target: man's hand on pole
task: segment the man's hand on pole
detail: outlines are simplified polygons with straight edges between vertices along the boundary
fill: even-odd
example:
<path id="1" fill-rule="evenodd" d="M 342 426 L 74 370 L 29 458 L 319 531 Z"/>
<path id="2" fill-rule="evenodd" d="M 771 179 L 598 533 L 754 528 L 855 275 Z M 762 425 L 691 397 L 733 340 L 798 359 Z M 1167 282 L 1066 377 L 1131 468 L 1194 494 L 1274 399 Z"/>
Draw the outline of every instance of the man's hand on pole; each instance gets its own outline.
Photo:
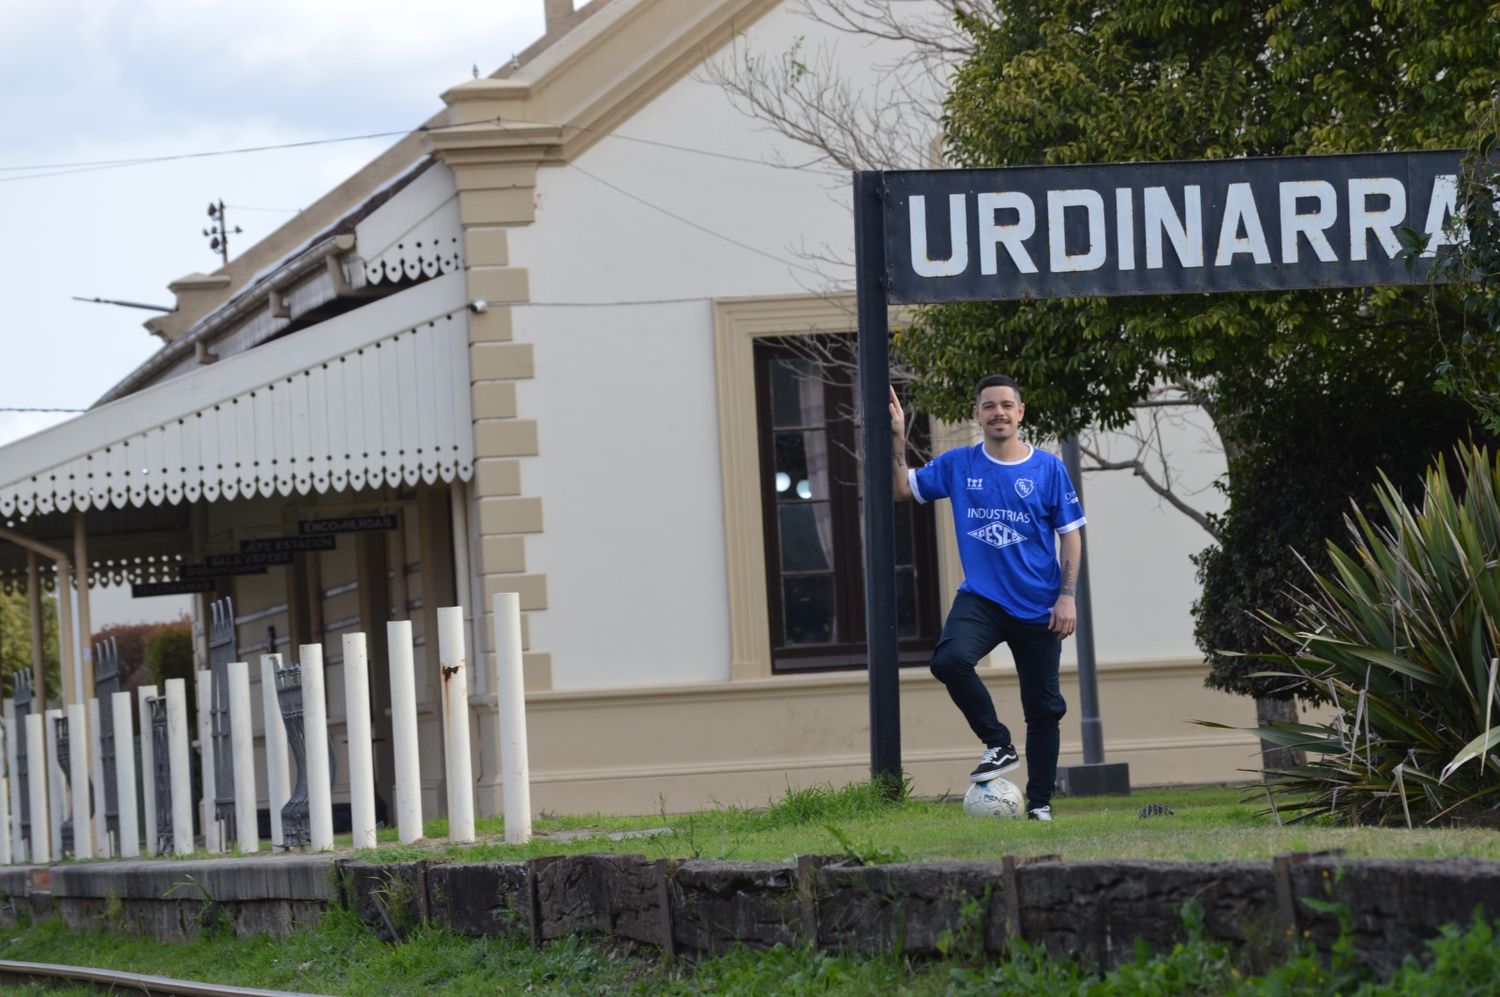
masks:
<path id="1" fill-rule="evenodd" d="M 893 439 L 898 448 L 904 450 L 905 440 L 905 413 L 900 401 L 893 387 L 891 387 L 889 406 Z"/>
<path id="2" fill-rule="evenodd" d="M 907 501 L 913 498 L 907 474 L 908 468 L 906 457 L 906 416 L 893 386 L 890 390 L 889 408 L 891 421 L 893 456 L 892 465 L 893 477 L 892 482 L 894 501 Z"/>

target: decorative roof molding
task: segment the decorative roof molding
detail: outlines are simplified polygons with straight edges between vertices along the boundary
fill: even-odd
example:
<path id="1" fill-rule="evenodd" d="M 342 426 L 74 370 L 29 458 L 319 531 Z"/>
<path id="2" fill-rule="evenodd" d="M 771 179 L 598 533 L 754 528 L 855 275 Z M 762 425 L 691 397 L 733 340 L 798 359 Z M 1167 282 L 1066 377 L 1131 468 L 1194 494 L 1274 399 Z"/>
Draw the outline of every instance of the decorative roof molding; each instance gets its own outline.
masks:
<path id="1" fill-rule="evenodd" d="M 23 517 L 75 509 L 173 504 L 188 500 L 302 494 L 469 478 L 474 461 L 467 357 L 468 333 L 462 272 L 440 277 L 278 341 L 199 370 L 192 377 L 164 382 L 0 449 L 8 480 L 0 481 L 0 514 Z"/>
<path id="2" fill-rule="evenodd" d="M 491 162 L 554 163 L 573 159 L 683 77 L 780 2 L 776 0 L 613 0 L 505 78 L 470 80 L 443 93 L 449 128 L 427 133 L 423 139 L 433 152 L 458 165 L 457 155 L 490 151 Z"/>
<path id="3" fill-rule="evenodd" d="M 419 176 L 369 215 L 355 224 L 354 234 L 355 251 L 367 285 L 418 280 L 452 272 L 464 266 L 462 227 L 452 172 L 440 162 Z"/>

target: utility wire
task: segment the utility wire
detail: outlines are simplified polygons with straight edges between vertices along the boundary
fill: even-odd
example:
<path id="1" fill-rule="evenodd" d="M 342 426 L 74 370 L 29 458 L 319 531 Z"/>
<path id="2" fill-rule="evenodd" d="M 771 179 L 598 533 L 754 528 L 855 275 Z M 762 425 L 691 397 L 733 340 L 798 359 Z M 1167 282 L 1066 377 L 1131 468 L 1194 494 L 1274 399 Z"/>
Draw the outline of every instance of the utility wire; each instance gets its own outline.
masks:
<path id="1" fill-rule="evenodd" d="M 250 206 L 235 204 L 226 204 L 225 207 L 243 211 L 247 211 L 294 214 L 299 213 L 304 209 L 298 208 L 264 207 Z"/>
<path id="2" fill-rule="evenodd" d="M 586 170 L 574 163 L 566 163 L 568 167 L 623 196 L 700 232 L 778 263 L 813 275 L 821 279 L 826 276 L 813 268 L 781 257 L 752 245 L 735 239 L 707 226 L 700 224 L 635 194 Z"/>
<path id="3" fill-rule="evenodd" d="M 14 174 L 0 177 L 0 183 L 60 176 L 169 162 L 311 147 L 433 132 L 470 126 L 466 124 L 430 126 L 284 143 L 129 158 L 0 166 L 0 173 Z M 589 126 L 544 122 L 525 122 L 532 125 L 541 124 L 599 135 L 603 139 L 610 139 L 767 168 L 788 171 L 826 172 L 813 161 L 802 164 L 781 164 L 755 158 L 595 129 Z M 290 211 L 295 209 L 256 208 L 247 210 Z"/>
<path id="4" fill-rule="evenodd" d="M 358 141 L 407 134 L 412 131 L 436 130 L 420 127 L 409 130 L 376 132 L 358 135 L 306 140 L 284 143 L 129 158 L 4 166 L 0 166 L 0 172 L 13 172 L 43 170 L 73 170 L 87 168 L 117 167 L 200 158 L 205 158 Z"/>

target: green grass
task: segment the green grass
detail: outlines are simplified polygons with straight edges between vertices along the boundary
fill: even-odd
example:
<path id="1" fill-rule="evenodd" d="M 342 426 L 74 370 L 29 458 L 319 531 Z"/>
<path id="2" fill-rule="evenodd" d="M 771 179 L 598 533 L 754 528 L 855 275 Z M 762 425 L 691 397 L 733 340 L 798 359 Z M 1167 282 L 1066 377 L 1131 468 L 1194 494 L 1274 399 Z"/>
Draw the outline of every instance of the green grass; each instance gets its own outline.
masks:
<path id="1" fill-rule="evenodd" d="M 1388 987 L 1373 988 L 1358 965 L 1340 968 L 1316 953 L 1294 959 L 1261 981 L 1242 976 L 1224 951 L 1200 940 L 1123 967 L 1103 978 L 1032 951 L 1002 963 L 955 951 L 951 960 L 911 962 L 898 956 L 850 957 L 786 948 L 666 964 L 629 946 L 569 938 L 534 952 L 518 937 L 466 940 L 443 930 L 420 928 L 399 945 L 384 945 L 348 912 L 334 911 L 316 929 L 285 940 L 215 938 L 175 944 L 69 930 L 54 918 L 1 935 L 0 958 L 99 966 L 245 986 L 357 995 L 536 993 L 649 994 L 909 993 L 914 994 L 1048 993 L 1086 995 L 1206 993 L 1415 994 L 1479 993 L 1500 971 L 1500 953 L 1489 925 L 1477 924 L 1444 940 L 1431 970 L 1413 966 Z M 361 856 L 382 862 L 426 856 L 471 860 L 518 860 L 540 855 L 606 851 L 643 853 L 652 857 L 697 857 L 781 861 L 805 854 L 841 854 L 879 860 L 996 859 L 1003 855 L 1059 854 L 1066 859 L 1263 860 L 1278 852 L 1344 849 L 1350 856 L 1477 857 L 1500 859 L 1500 834 L 1481 830 L 1348 828 L 1309 824 L 1279 827 L 1252 786 L 1144 789 L 1128 797 L 1058 799 L 1053 824 L 968 817 L 956 801 L 887 800 L 874 786 L 796 789 L 760 808 L 721 806 L 683 815 L 543 817 L 530 845 L 504 846 L 500 819 L 480 820 L 481 843 L 471 846 L 386 844 Z M 1147 803 L 1162 803 L 1175 813 L 1141 820 L 1137 812 Z M 446 821 L 431 821 L 425 829 L 435 837 L 446 831 Z M 616 840 L 607 836 L 663 830 L 668 832 Z"/>
<path id="2" fill-rule="evenodd" d="M 636 853 L 655 858 L 707 858 L 737 860 L 787 861 L 799 855 L 861 853 L 883 859 L 997 861 L 1002 856 L 1060 855 L 1064 860 L 1132 859 L 1211 860 L 1265 860 L 1280 852 L 1342 849 L 1351 857 L 1427 858 L 1470 857 L 1500 860 L 1500 836 L 1492 829 L 1339 827 L 1324 823 L 1280 824 L 1267 811 L 1266 796 L 1257 785 L 1139 789 L 1127 797 L 1057 798 L 1054 823 L 974 818 L 964 814 L 957 799 L 888 801 L 872 784 L 860 783 L 837 789 L 827 786 L 791 790 L 757 809 L 724 804 L 691 813 L 630 816 L 544 815 L 534 821 L 534 839 L 525 846 L 504 845 L 502 818 L 478 818 L 476 845 L 449 845 L 445 818 L 426 821 L 424 841 L 400 846 L 394 827 L 378 831 L 379 848 L 354 854 L 367 861 L 390 862 L 438 858 L 465 861 L 519 861 L 538 856 L 598 852 Z M 1162 803 L 1175 813 L 1141 819 L 1138 811 L 1148 803 Z M 348 854 L 351 839 L 343 836 L 334 847 Z M 187 857 L 202 859 L 218 857 L 200 850 Z"/>
<path id="3" fill-rule="evenodd" d="M 523 846 L 504 845 L 500 818 L 478 820 L 479 844 L 455 847 L 441 842 L 418 846 L 384 845 L 363 855 L 378 862 L 437 856 L 476 861 L 522 860 L 534 856 L 609 851 L 661 857 L 784 861 L 801 854 L 843 854 L 842 837 L 857 847 L 913 860 L 997 860 L 1003 855 L 1060 855 L 1065 859 L 1264 860 L 1279 852 L 1342 849 L 1350 856 L 1433 858 L 1465 856 L 1500 860 L 1500 835 L 1481 829 L 1350 828 L 1316 824 L 1278 825 L 1254 786 L 1142 789 L 1127 797 L 1061 798 L 1054 801 L 1056 820 L 1050 824 L 1017 820 L 980 819 L 966 815 L 957 801 L 885 800 L 873 786 L 858 783 L 838 790 L 828 787 L 795 790 L 757 810 L 725 806 L 683 815 L 550 817 L 535 821 L 533 842 Z M 1138 811 L 1148 803 L 1163 803 L 1175 813 L 1141 819 Z M 669 828 L 669 833 L 613 840 L 607 835 Z"/>
<path id="4" fill-rule="evenodd" d="M 888 991 L 893 983 L 913 993 L 941 993 L 948 967 L 936 964 L 916 965 L 894 956 L 867 958 L 834 956 L 783 947 L 764 953 L 741 950 L 693 964 L 664 964 L 648 952 L 639 954 L 570 938 L 534 951 L 518 937 L 469 940 L 441 930 L 419 929 L 400 945 L 383 944 L 348 912 L 329 913 L 316 929 L 283 940 L 218 938 L 167 944 L 94 932 L 73 932 L 55 918 L 16 931 L 0 948 L 0 958 L 102 967 L 215 983 L 331 994 L 382 997 L 401 995 L 471 995 L 505 993 L 630 993 L 651 994 L 833 992 L 854 994 Z"/>
<path id="5" fill-rule="evenodd" d="M 465 995 L 508 993 L 681 995 L 844 994 L 980 995 L 1009 993 L 1106 997 L 1183 994 L 1283 994 L 1372 997 L 1492 993 L 1500 962 L 1494 926 L 1479 920 L 1436 941 L 1425 964 L 1410 961 L 1388 985 L 1376 985 L 1352 953 L 1337 944 L 1331 953 L 1303 952 L 1260 978 L 1245 975 L 1222 946 L 1201 939 L 1186 911 L 1188 940 L 1157 956 L 1139 953 L 1134 961 L 1102 976 L 1024 945 L 1012 959 L 998 960 L 961 952 L 946 960 L 914 961 L 891 955 L 851 957 L 780 946 L 764 953 L 739 948 L 719 957 L 668 964 L 635 949 L 605 948 L 573 937 L 533 951 L 517 938 L 462 939 L 444 931 L 420 929 L 399 945 L 383 944 L 346 912 L 328 914 L 316 929 L 283 940 L 214 938 L 181 943 L 163 943 L 71 930 L 54 918 L 14 929 L 0 946 L 0 958 L 102 967 L 231 985 L 343 995 Z M 5 991 L 36 996 L 54 992 L 38 987 Z"/>

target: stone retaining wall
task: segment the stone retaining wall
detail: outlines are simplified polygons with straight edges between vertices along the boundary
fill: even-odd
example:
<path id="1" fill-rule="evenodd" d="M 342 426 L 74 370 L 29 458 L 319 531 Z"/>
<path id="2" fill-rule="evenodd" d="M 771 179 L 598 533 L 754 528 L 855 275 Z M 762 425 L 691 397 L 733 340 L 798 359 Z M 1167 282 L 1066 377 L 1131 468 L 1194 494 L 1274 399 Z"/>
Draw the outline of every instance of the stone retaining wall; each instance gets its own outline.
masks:
<path id="1" fill-rule="evenodd" d="M 1444 924 L 1467 923 L 1477 906 L 1500 916 L 1500 863 L 1480 860 L 1389 860 L 1283 854 L 1270 863 L 1072 862 L 1007 858 L 1001 863 L 953 862 L 858 866 L 828 858 L 804 857 L 796 864 L 649 859 L 640 855 L 600 854 L 541 858 L 522 863 L 415 862 L 376 864 L 324 856 L 285 856 L 176 862 L 111 862 L 0 870 L 0 921 L 12 922 L 22 909 L 57 912 L 70 925 L 126 930 L 166 940 L 217 927 L 243 935 L 286 935 L 335 906 L 351 909 L 385 939 L 397 939 L 419 924 L 440 924 L 469 937 L 515 933 L 537 944 L 579 933 L 657 946 L 665 956 L 719 952 L 732 945 L 811 944 L 828 951 L 898 950 L 915 956 L 930 956 L 956 944 L 1001 955 L 1016 938 L 1106 969 L 1132 958 L 1137 937 L 1159 951 L 1184 938 L 1183 906 L 1201 904 L 1205 937 L 1225 943 L 1257 970 L 1285 956 L 1294 936 L 1326 948 L 1339 935 L 1339 917 L 1300 902 L 1305 898 L 1345 905 L 1359 956 L 1385 975 L 1438 934 Z"/>

